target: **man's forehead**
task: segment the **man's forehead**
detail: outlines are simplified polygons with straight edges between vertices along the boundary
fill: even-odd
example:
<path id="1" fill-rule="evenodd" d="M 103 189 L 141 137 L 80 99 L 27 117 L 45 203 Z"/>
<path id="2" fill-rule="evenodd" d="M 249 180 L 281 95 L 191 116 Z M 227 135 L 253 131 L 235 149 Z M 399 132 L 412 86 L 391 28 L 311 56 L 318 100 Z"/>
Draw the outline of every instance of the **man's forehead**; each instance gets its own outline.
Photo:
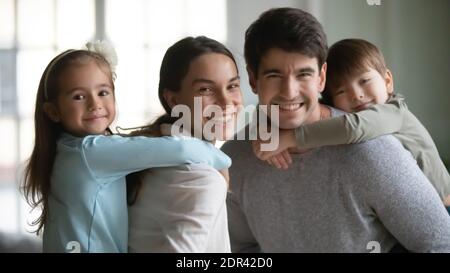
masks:
<path id="1" fill-rule="evenodd" d="M 292 67 L 296 69 L 306 68 L 307 67 L 311 67 L 316 71 L 318 67 L 318 61 L 316 57 L 310 57 L 306 55 L 299 52 L 286 51 L 278 48 L 272 48 L 267 51 L 261 58 L 260 68 L 267 69 L 280 69 L 287 66 Z"/>

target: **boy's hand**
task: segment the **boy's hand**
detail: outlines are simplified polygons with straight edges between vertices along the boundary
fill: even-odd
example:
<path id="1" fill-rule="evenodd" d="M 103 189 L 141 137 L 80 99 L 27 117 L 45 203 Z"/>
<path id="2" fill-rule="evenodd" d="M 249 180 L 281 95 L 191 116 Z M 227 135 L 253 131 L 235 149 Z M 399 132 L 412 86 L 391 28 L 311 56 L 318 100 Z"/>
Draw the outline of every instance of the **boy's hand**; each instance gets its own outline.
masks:
<path id="1" fill-rule="evenodd" d="M 283 151 L 287 150 L 289 148 L 297 147 L 295 137 L 295 133 L 293 129 L 285 130 L 280 128 L 279 135 L 279 141 L 277 149 L 273 151 L 261 151 L 261 144 L 267 142 L 267 141 L 258 140 L 252 141 L 253 150 L 256 156 L 257 157 L 262 160 L 268 160 L 274 156 L 279 154 Z M 273 160 L 272 163 L 275 163 L 282 158 L 278 155 L 277 160 Z"/>
<path id="2" fill-rule="evenodd" d="M 279 169 L 287 170 L 290 164 L 292 164 L 292 160 L 288 150 L 285 150 L 280 153 L 273 156 L 267 160 L 266 160 L 270 165 L 274 166 Z"/>

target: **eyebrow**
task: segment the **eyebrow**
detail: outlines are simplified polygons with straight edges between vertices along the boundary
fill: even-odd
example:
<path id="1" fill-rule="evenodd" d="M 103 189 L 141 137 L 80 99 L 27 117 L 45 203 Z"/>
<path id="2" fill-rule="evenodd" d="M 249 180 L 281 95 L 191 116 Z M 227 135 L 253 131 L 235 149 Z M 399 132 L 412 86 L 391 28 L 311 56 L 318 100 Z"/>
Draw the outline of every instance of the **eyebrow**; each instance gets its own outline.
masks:
<path id="1" fill-rule="evenodd" d="M 75 87 L 71 89 L 64 93 L 69 94 L 70 94 L 78 90 L 85 90 L 83 89 L 85 88 L 77 86 L 79 87 Z M 95 88 L 99 88 L 106 87 L 112 89 L 114 88 L 109 84 L 98 84 L 100 85 L 96 85 Z"/>
<path id="2" fill-rule="evenodd" d="M 314 73 L 315 71 L 312 67 L 308 66 L 309 67 L 300 68 L 295 71 L 296 73 L 296 74 L 308 72 Z M 262 75 L 265 75 L 275 73 L 281 73 L 281 70 L 279 69 L 267 69 L 262 72 Z"/>
<path id="3" fill-rule="evenodd" d="M 198 78 L 193 80 L 192 85 L 194 85 L 198 83 L 201 83 L 214 84 L 215 82 L 211 80 L 202 78 Z M 240 76 L 236 76 L 232 78 L 227 82 L 232 82 L 237 80 L 240 79 Z"/>
<path id="4" fill-rule="evenodd" d="M 240 78 L 240 76 L 236 76 L 232 78 L 228 81 L 231 82 L 241 79 Z"/>

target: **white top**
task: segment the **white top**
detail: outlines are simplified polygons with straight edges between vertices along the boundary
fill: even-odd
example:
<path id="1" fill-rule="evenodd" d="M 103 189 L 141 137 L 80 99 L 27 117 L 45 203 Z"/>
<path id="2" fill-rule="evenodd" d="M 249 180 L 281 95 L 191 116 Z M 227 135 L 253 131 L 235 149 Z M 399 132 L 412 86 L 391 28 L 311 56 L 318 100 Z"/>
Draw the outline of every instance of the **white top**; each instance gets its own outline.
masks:
<path id="1" fill-rule="evenodd" d="M 192 164 L 173 167 L 151 169 L 147 171 L 143 177 L 143 182 L 136 203 L 129 207 L 129 252 L 230 252 L 230 245 L 227 220 L 226 202 L 227 184 L 222 175 L 215 169 L 205 164 Z"/>

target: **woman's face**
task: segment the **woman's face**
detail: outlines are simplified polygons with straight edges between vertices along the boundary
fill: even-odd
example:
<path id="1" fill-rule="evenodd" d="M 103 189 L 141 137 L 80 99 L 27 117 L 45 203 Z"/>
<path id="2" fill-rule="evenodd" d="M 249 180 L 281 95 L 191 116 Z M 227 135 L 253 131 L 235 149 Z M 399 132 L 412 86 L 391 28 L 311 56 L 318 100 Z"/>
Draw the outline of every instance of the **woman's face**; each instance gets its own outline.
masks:
<path id="1" fill-rule="evenodd" d="M 180 92 L 174 93 L 174 104 L 178 105 L 181 104 L 185 105 L 190 109 L 191 117 L 191 133 L 195 136 L 201 136 L 209 140 L 222 140 L 231 139 L 235 133 L 235 127 L 237 114 L 242 106 L 242 96 L 240 88 L 240 81 L 236 67 L 232 59 L 225 55 L 217 53 L 208 53 L 198 57 L 192 61 L 189 67 L 189 71 L 182 81 Z"/>

